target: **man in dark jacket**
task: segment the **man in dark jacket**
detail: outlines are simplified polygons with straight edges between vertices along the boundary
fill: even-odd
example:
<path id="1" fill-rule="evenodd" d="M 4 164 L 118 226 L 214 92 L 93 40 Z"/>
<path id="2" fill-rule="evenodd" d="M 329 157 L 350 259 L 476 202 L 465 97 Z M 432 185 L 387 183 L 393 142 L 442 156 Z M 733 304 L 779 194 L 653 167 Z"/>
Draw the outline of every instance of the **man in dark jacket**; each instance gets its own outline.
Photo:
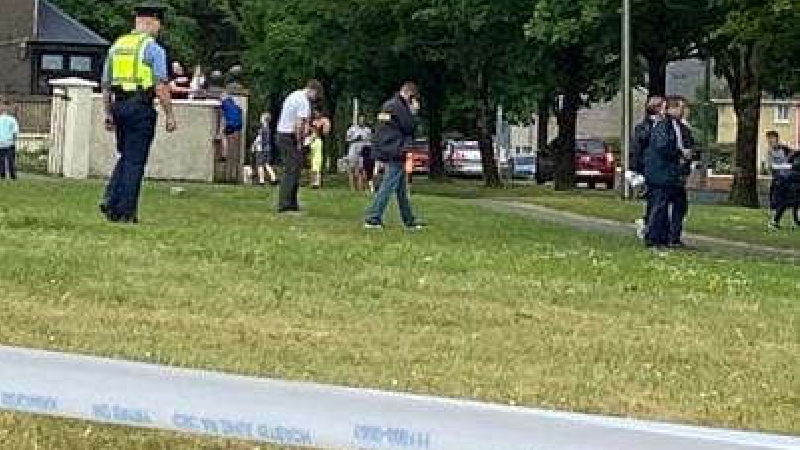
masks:
<path id="1" fill-rule="evenodd" d="M 634 136 L 631 147 L 630 166 L 630 171 L 639 176 L 643 176 L 645 172 L 644 167 L 645 154 L 650 144 L 652 131 L 656 124 L 664 118 L 665 98 L 658 96 L 652 96 L 647 103 L 644 119 L 635 127 Z M 637 234 L 640 239 L 644 239 L 646 231 L 647 222 L 650 212 L 649 208 L 650 204 L 648 200 L 649 193 L 646 185 L 641 197 L 646 201 L 644 215 L 642 219 L 637 220 Z"/>
<path id="2" fill-rule="evenodd" d="M 414 217 L 408 195 L 404 164 L 406 156 L 406 150 L 413 140 L 415 129 L 412 105 L 417 104 L 418 91 L 416 85 L 411 82 L 406 82 L 397 94 L 383 105 L 379 114 L 373 149 L 375 158 L 383 164 L 384 174 L 378 191 L 366 214 L 365 229 L 381 229 L 383 225 L 383 215 L 393 193 L 396 194 L 402 220 L 408 229 L 415 230 L 422 227 Z"/>
<path id="3" fill-rule="evenodd" d="M 649 146 L 645 154 L 644 165 L 646 182 L 649 190 L 650 213 L 645 241 L 648 247 L 661 248 L 680 243 L 680 235 L 671 237 L 670 228 L 671 213 L 676 219 L 675 210 L 675 205 L 680 203 L 681 194 L 684 190 L 684 170 L 682 166 L 682 161 L 691 159 L 691 150 L 684 147 L 681 123 L 680 119 L 683 115 L 683 99 L 672 97 L 667 99 L 667 118 L 659 123 L 653 128 Z"/>

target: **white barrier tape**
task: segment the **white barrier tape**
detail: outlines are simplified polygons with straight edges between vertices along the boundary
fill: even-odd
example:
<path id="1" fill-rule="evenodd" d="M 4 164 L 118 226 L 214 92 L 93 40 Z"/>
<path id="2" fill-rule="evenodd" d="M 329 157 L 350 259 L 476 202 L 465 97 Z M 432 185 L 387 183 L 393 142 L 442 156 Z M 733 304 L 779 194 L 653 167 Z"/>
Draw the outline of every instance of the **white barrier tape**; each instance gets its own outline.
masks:
<path id="1" fill-rule="evenodd" d="M 763 449 L 800 450 L 800 438 L 646 422 L 633 420 L 490 405 L 480 403 L 302 383 L 259 379 L 33 350 L 0 347 L 0 409 L 132 426 L 324 449 L 411 450 L 759 450 Z"/>

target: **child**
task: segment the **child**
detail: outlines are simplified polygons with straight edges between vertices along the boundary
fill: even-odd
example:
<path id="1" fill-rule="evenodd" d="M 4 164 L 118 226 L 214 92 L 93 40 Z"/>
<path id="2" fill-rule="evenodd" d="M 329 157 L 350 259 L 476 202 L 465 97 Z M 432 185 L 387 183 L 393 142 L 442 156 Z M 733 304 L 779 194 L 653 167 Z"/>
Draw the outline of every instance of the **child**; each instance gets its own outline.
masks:
<path id="1" fill-rule="evenodd" d="M 0 107 L 0 179 L 5 179 L 7 172 L 11 180 L 16 179 L 15 162 L 16 140 L 19 133 L 19 126 L 15 117 L 11 115 L 12 109 L 10 103 L 4 101 Z"/>
<path id="2" fill-rule="evenodd" d="M 239 141 L 241 132 L 243 125 L 243 112 L 229 93 L 225 93 L 221 99 L 220 107 L 222 122 L 221 128 L 225 134 L 218 139 L 221 141 L 221 153 L 219 159 L 220 162 L 225 162 L 229 155 L 229 149 L 234 147 Z"/>
<path id="3" fill-rule="evenodd" d="M 322 174 L 324 151 L 323 137 L 329 133 L 331 125 L 329 119 L 316 112 L 317 118 L 313 120 L 307 144 L 309 151 L 311 170 L 311 185 L 312 189 L 320 189 L 322 184 Z"/>
<path id="4" fill-rule="evenodd" d="M 360 159 L 360 164 L 358 177 L 359 181 L 359 186 L 364 186 L 367 193 L 371 194 L 375 192 L 374 182 L 376 169 L 376 162 L 373 154 L 371 145 L 366 145 L 362 147 L 359 157 Z"/>
<path id="5" fill-rule="evenodd" d="M 266 182 L 266 175 L 268 175 L 270 184 L 274 186 L 278 184 L 276 173 L 271 165 L 272 159 L 272 135 L 270 126 L 271 116 L 269 112 L 264 112 L 261 117 L 261 127 L 252 148 L 258 179 L 258 185 L 265 186 Z"/>

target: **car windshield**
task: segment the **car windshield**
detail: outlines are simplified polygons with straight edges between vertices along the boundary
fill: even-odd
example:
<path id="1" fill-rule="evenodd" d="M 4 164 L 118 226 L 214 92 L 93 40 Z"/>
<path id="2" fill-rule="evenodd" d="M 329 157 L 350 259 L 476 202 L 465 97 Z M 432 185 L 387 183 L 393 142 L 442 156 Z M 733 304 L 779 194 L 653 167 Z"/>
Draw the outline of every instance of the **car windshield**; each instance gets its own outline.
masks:
<path id="1" fill-rule="evenodd" d="M 592 154 L 601 154 L 605 152 L 605 147 L 602 141 L 596 140 L 580 140 L 576 142 L 577 146 L 577 150 L 580 152 Z"/>
<path id="2" fill-rule="evenodd" d="M 479 146 L 477 142 L 458 142 L 453 144 L 453 147 L 458 150 L 479 150 Z"/>
<path id="3" fill-rule="evenodd" d="M 530 157 L 518 157 L 513 161 L 518 165 L 533 165 L 534 163 L 534 158 Z"/>

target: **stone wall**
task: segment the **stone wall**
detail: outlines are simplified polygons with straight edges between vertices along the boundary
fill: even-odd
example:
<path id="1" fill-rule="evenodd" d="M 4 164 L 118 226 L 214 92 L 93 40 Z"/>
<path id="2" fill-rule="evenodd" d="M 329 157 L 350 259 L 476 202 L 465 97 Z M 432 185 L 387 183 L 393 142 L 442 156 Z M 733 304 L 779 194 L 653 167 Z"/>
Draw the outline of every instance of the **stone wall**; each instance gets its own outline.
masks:
<path id="1" fill-rule="evenodd" d="M 151 149 L 145 177 L 152 179 L 213 182 L 241 183 L 242 179 L 241 169 L 244 158 L 244 140 L 240 141 L 238 147 L 229 149 L 229 156 L 225 162 L 217 161 L 217 152 L 220 110 L 218 101 L 214 100 L 172 102 L 179 128 L 173 133 L 165 132 L 164 117 L 160 110 L 155 139 Z M 115 134 L 106 130 L 104 123 L 105 116 L 102 96 L 91 92 L 95 84 L 81 80 L 69 79 L 52 82 L 55 90 L 50 138 L 51 147 L 48 169 L 50 173 L 70 178 L 106 177 L 110 174 L 117 159 Z M 247 103 L 245 97 L 236 100 L 246 113 Z"/>

